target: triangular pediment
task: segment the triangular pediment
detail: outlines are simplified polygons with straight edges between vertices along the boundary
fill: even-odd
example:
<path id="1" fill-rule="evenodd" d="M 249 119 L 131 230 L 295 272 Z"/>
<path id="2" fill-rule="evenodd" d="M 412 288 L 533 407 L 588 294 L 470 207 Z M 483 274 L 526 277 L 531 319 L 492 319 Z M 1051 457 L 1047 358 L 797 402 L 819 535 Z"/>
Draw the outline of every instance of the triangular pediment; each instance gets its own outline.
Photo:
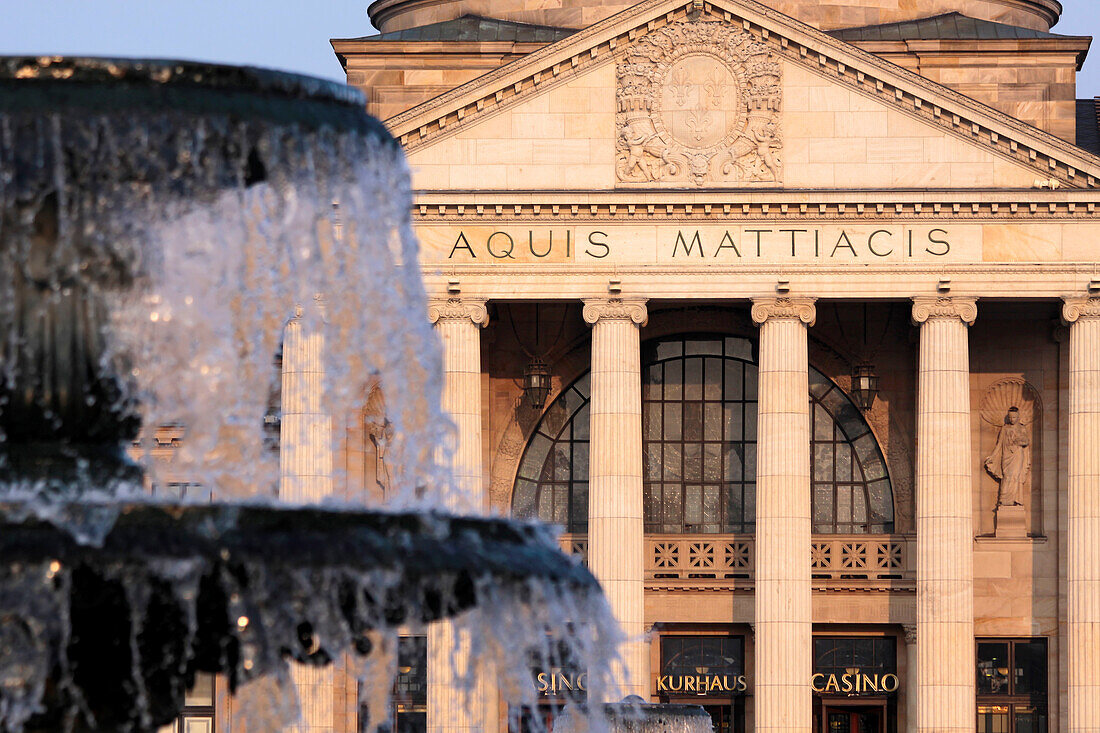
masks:
<path id="1" fill-rule="evenodd" d="M 1064 141 L 750 0 L 648 0 L 386 121 L 408 151 L 419 188 L 447 189 L 770 188 L 1026 188 L 1055 179 L 1061 187 L 1094 188 L 1100 181 L 1100 159 Z"/>

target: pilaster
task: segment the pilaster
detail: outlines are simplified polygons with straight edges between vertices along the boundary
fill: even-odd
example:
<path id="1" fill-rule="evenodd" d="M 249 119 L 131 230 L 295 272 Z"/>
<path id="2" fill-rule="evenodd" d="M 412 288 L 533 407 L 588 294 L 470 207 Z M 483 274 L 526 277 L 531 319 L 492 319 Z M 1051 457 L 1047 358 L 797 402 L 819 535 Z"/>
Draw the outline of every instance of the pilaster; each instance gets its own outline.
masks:
<path id="1" fill-rule="evenodd" d="M 974 730 L 975 690 L 973 528 L 968 330 L 978 315 L 974 298 L 924 297 L 913 299 L 912 320 L 920 326 L 918 384 L 916 493 L 917 505 L 917 666 L 910 673 L 918 678 L 917 730 L 942 732 Z"/>
<path id="2" fill-rule="evenodd" d="M 755 634 L 756 643 L 755 728 L 758 733 L 773 731 L 808 733 L 812 727 L 812 692 L 807 682 L 812 676 L 812 621 L 810 451 L 808 388 L 808 329 L 816 320 L 815 300 L 806 298 L 767 298 L 754 300 L 750 316 L 760 327 L 759 395 L 757 442 Z"/>
<path id="3" fill-rule="evenodd" d="M 1067 578 L 1067 642 L 1062 647 L 1067 655 L 1068 687 L 1067 729 L 1074 733 L 1100 730 L 1100 392 L 1100 297 L 1066 297 L 1062 315 L 1070 330 L 1069 391 Z"/>
<path id="4" fill-rule="evenodd" d="M 918 679 L 915 671 L 917 662 L 917 646 L 918 640 L 916 624 L 904 624 L 903 628 L 906 657 L 905 692 L 905 733 L 916 733 L 918 729 Z"/>
<path id="5" fill-rule="evenodd" d="M 649 700 L 649 655 L 644 626 L 643 496 L 640 349 L 640 330 L 649 320 L 645 300 L 593 299 L 584 301 L 583 319 L 592 326 L 589 515 L 589 567 L 601 583 L 613 612 L 629 639 L 620 651 L 627 677 L 621 681 L 623 694 L 637 694 Z"/>

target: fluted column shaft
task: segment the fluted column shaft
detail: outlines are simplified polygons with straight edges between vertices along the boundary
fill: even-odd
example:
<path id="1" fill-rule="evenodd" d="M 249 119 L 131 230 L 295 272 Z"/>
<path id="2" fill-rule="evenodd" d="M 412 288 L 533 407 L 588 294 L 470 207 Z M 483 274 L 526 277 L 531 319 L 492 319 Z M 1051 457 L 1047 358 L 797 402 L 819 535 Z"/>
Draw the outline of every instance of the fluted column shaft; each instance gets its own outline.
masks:
<path id="1" fill-rule="evenodd" d="M 319 502 L 333 492 L 332 419 L 324 410 L 324 360 L 323 305 L 318 299 L 298 310 L 295 317 L 285 326 L 282 352 L 280 446 L 280 499 L 293 502 Z M 291 664 L 291 677 L 295 683 L 301 711 L 301 723 L 288 729 L 297 733 L 332 733 L 334 729 L 334 674 L 331 666 L 321 668 L 305 665 Z"/>
<path id="2" fill-rule="evenodd" d="M 635 694 L 649 700 L 649 650 L 644 638 L 644 616 L 643 497 L 640 350 L 640 328 L 646 324 L 648 315 L 644 301 L 636 300 L 586 300 L 582 316 L 592 326 L 589 512 L 589 568 L 600 581 L 612 610 L 629 639 L 620 651 L 627 677 L 621 681 L 623 694 Z"/>
<path id="3" fill-rule="evenodd" d="M 485 509 L 482 464 L 482 443 L 481 352 L 480 331 L 489 322 L 485 301 L 467 298 L 431 302 L 429 312 L 430 320 L 434 323 L 443 343 L 444 386 L 441 405 L 456 426 L 449 447 L 453 488 L 446 497 L 447 508 L 457 513 L 482 513 Z M 485 733 L 496 726 L 490 724 L 492 709 L 488 681 L 483 674 L 476 675 L 471 686 L 462 686 L 456 679 L 467 675 L 472 661 L 469 638 L 450 621 L 432 624 L 428 633 L 428 733 Z"/>
<path id="4" fill-rule="evenodd" d="M 918 391 L 916 488 L 917 510 L 917 667 L 910 674 L 918 675 L 918 730 L 923 731 L 973 731 L 975 723 L 975 687 L 972 476 L 968 328 L 978 316 L 975 300 L 963 298 L 915 298 L 912 319 L 920 325 Z"/>
<path id="5" fill-rule="evenodd" d="M 280 445 L 280 499 L 293 502 L 318 502 L 332 493 L 332 419 L 323 409 L 324 393 L 324 335 L 321 327 L 323 315 L 321 303 L 316 302 L 307 306 L 311 311 L 299 310 L 296 316 L 285 325 L 282 354 Z"/>
<path id="6" fill-rule="evenodd" d="M 483 513 L 485 500 L 483 483 L 481 371 L 481 351 L 480 330 L 489 323 L 485 300 L 453 299 L 446 301 L 432 301 L 429 310 L 429 316 L 441 338 L 443 347 L 444 385 L 441 406 L 455 425 L 450 446 L 451 468 L 455 489 L 445 500 L 452 511 Z"/>
<path id="7" fill-rule="evenodd" d="M 760 326 L 759 393 L 757 441 L 755 635 L 756 642 L 755 727 L 757 733 L 773 731 L 808 733 L 812 727 L 812 625 L 810 452 L 808 370 L 808 327 L 814 324 L 816 313 L 813 299 L 770 298 L 754 300 L 751 317 Z"/>
<path id="8" fill-rule="evenodd" d="M 1063 310 L 1063 317 L 1070 327 L 1069 386 L 1069 447 L 1067 566 L 1067 643 L 1063 646 L 1068 656 L 1068 730 L 1077 733 L 1100 731 L 1100 298 L 1067 298 Z"/>

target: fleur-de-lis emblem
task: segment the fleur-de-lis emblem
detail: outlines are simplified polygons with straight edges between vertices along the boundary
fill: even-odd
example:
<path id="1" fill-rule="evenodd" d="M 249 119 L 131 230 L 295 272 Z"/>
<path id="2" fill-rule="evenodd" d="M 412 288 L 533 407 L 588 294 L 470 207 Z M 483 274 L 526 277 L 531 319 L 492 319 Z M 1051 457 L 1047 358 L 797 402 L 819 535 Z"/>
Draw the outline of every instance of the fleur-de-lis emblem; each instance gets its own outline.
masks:
<path id="1" fill-rule="evenodd" d="M 677 105 L 682 106 L 686 105 L 693 89 L 695 85 L 692 84 L 688 72 L 685 68 L 681 67 L 674 72 L 669 88 Z"/>
<path id="2" fill-rule="evenodd" d="M 697 142 L 702 141 L 712 125 L 714 121 L 706 111 L 692 111 L 685 123 L 692 131 L 694 137 Z"/>
<path id="3" fill-rule="evenodd" d="M 704 105 L 705 109 L 720 109 L 727 89 L 727 85 L 720 69 L 714 68 L 711 73 L 710 77 L 704 85 L 704 90 L 706 97 L 706 101 Z"/>

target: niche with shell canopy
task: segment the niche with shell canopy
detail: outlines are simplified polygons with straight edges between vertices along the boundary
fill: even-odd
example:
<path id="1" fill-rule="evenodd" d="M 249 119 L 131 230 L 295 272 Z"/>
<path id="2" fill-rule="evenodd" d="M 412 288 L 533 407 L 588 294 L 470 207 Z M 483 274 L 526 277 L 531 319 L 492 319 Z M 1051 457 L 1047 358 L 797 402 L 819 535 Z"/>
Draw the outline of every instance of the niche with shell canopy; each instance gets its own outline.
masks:
<path id="1" fill-rule="evenodd" d="M 1036 388 L 1023 377 L 1009 377 L 998 380 L 985 390 L 979 406 L 980 423 L 977 448 L 982 464 L 975 509 L 979 516 L 979 535 L 1022 536 L 1042 534 L 1042 473 L 1043 405 L 1041 396 Z"/>

